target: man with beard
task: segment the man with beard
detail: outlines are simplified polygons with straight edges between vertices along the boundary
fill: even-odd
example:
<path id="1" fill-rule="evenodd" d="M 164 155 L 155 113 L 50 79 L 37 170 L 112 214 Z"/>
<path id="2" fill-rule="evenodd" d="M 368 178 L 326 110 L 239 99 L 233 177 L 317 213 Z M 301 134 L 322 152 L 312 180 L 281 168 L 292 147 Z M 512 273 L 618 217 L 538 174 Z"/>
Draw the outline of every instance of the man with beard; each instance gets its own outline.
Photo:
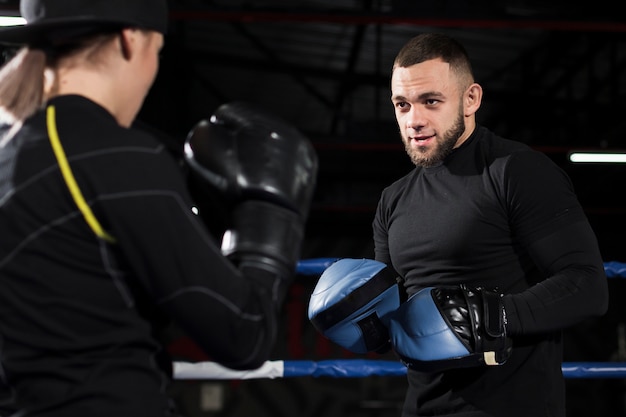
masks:
<path id="1" fill-rule="evenodd" d="M 394 62 L 391 82 L 392 100 L 403 143 L 416 169 L 383 190 L 373 224 L 376 260 L 387 264 L 398 273 L 409 298 L 426 288 L 456 288 L 467 297 L 488 291 L 496 294 L 496 318 L 468 317 L 468 304 L 456 299 L 453 291 L 438 301 L 453 313 L 447 315 L 448 323 L 469 346 L 487 334 L 486 328 L 492 318 L 502 327 L 500 337 L 508 341 L 507 354 L 490 363 L 456 367 L 452 357 L 447 370 L 425 371 L 409 365 L 408 388 L 402 416 L 525 417 L 530 416 L 563 417 L 565 413 L 564 381 L 562 374 L 562 330 L 583 320 L 605 314 L 608 304 L 608 290 L 597 239 L 580 205 L 568 176 L 547 157 L 523 144 L 502 138 L 476 122 L 475 115 L 481 104 L 482 88 L 475 82 L 467 53 L 459 43 L 445 35 L 428 33 L 413 38 L 401 49 Z M 407 335 L 425 320 L 424 316 L 411 315 L 402 319 Z M 404 343 L 411 343 L 411 338 L 397 337 L 397 329 L 391 329 L 394 350 L 412 351 Z M 463 327 L 469 335 L 460 334 Z"/>

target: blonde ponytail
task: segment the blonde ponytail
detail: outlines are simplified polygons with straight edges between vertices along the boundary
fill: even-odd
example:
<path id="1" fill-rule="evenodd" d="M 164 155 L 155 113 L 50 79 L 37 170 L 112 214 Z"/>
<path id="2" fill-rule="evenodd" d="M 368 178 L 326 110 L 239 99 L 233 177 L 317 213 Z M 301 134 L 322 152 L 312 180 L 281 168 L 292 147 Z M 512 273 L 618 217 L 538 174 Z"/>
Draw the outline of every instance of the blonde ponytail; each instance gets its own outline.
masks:
<path id="1" fill-rule="evenodd" d="M 44 72 L 46 65 L 46 53 L 42 50 L 37 49 L 21 48 L 15 56 L 0 69 L 0 116 L 5 120 L 1 122 L 12 124 L 20 124 L 27 118 L 36 112 L 42 105 L 44 89 Z"/>

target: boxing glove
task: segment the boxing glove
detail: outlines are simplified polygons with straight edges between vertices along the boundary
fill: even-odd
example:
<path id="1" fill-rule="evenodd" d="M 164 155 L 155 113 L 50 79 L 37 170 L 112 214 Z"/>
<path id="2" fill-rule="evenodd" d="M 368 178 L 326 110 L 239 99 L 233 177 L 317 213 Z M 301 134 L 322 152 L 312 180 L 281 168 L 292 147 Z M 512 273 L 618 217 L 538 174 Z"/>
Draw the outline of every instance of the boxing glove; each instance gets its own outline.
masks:
<path id="1" fill-rule="evenodd" d="M 409 368 L 424 371 L 440 371 L 448 369 L 485 365 L 499 365 L 505 362 L 511 354 L 511 342 L 506 333 L 506 314 L 499 293 L 479 288 L 471 288 L 464 285 L 454 286 L 432 287 L 423 289 L 409 298 L 391 317 L 389 325 L 392 347 L 403 363 Z"/>
<path id="2" fill-rule="evenodd" d="M 313 291 L 309 301 L 308 316 L 311 322 L 318 332 L 338 345 L 354 353 L 364 353 L 372 351 L 382 353 L 390 348 L 388 325 L 390 314 L 396 310 L 403 300 L 404 291 L 401 287 L 401 280 L 398 274 L 385 264 L 374 260 L 344 258 L 333 263 L 322 273 Z"/>
<path id="3" fill-rule="evenodd" d="M 221 105 L 211 117 L 196 124 L 186 138 L 184 149 L 185 160 L 188 164 L 191 172 L 219 193 L 220 197 L 232 216 L 228 229 L 224 234 L 222 249 L 224 254 L 240 266 L 246 265 L 264 269 L 272 274 L 288 277 L 294 274 L 304 233 L 304 227 L 313 195 L 317 172 L 317 157 L 312 145 L 306 137 L 290 124 L 247 103 L 238 102 Z"/>

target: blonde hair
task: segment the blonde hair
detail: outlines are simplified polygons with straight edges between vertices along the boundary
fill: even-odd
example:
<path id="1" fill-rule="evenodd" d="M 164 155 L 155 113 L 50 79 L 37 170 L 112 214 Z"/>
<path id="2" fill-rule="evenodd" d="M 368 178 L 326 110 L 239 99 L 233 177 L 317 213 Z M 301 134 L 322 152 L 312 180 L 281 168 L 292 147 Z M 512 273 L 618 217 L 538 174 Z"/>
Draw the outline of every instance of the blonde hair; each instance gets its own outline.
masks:
<path id="1" fill-rule="evenodd" d="M 44 71 L 46 67 L 46 53 L 41 50 L 24 47 L 0 70 L 0 115 L 5 123 L 20 123 L 34 113 L 42 104 L 44 88 Z"/>
<path id="2" fill-rule="evenodd" d="M 46 99 L 46 92 L 54 93 L 54 80 L 50 79 L 49 75 L 60 60 L 74 56 L 86 51 L 85 63 L 99 63 L 98 54 L 104 45 L 113 39 L 118 32 L 109 31 L 64 43 L 44 48 L 22 47 L 0 70 L 0 122 L 13 125 L 11 131 L 16 131 L 26 119 L 34 114 L 43 104 Z M 2 141 L 6 142 L 9 138 L 5 137 Z"/>

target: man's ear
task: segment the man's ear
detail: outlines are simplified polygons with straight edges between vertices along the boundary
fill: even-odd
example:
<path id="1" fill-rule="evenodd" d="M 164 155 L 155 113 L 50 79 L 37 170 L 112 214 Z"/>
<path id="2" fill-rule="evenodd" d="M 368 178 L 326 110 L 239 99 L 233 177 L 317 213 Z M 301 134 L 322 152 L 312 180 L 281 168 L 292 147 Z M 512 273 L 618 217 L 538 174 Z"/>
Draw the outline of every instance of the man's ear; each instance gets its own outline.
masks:
<path id="1" fill-rule="evenodd" d="M 479 108 L 481 104 L 482 100 L 483 91 L 481 86 L 476 83 L 472 83 L 467 89 L 463 98 L 464 102 L 464 114 L 466 117 L 471 115 L 475 113 Z"/>

